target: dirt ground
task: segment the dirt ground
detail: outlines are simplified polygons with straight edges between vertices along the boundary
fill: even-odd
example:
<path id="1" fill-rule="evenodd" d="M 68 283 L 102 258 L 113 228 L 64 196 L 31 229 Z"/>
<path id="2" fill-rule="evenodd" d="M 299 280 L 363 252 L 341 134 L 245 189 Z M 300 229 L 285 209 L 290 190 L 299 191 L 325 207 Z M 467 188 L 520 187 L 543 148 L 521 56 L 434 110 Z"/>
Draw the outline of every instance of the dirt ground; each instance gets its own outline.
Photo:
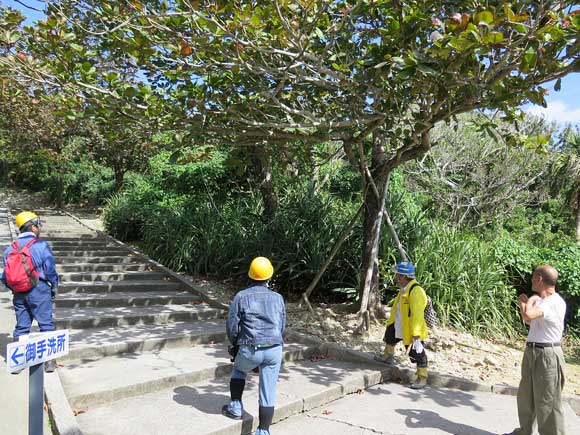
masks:
<path id="1" fill-rule="evenodd" d="M 523 338 L 519 341 L 510 343 L 498 340 L 487 340 L 453 329 L 440 327 L 433 329 L 426 343 L 430 369 L 442 373 L 454 375 L 481 382 L 517 386 L 520 378 L 521 361 L 525 342 Z M 356 315 L 349 313 L 345 304 L 328 305 L 324 304 L 313 305 L 315 316 L 311 315 L 305 307 L 300 308 L 294 303 L 287 303 L 288 326 L 299 332 L 320 338 L 326 341 L 341 344 L 353 349 L 371 353 L 380 352 L 385 348 L 382 339 L 384 332 L 384 325 L 377 322 L 372 324 L 369 332 L 364 336 L 353 334 L 357 323 Z M 563 346 L 567 360 L 565 393 L 580 396 L 580 345 L 565 342 Z M 40 194 L 29 194 L 0 189 L 0 203 L 16 209 L 20 208 L 37 210 L 48 205 L 45 197 Z M 227 304 L 240 288 L 234 281 L 219 281 L 194 277 L 190 277 L 210 295 Z M 98 209 L 80 208 L 66 208 L 94 228 L 102 229 Z M 402 365 L 410 365 L 401 345 L 397 350 Z"/>

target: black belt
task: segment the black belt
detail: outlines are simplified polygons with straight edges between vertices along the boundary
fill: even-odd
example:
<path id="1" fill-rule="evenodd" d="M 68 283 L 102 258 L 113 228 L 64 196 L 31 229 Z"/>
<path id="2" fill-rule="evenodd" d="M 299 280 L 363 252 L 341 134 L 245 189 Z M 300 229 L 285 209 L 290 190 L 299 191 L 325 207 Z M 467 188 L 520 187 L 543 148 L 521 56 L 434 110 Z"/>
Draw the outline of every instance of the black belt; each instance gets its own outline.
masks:
<path id="1" fill-rule="evenodd" d="M 531 342 L 527 342 L 526 345 L 527 347 L 536 348 L 541 348 L 556 347 L 560 347 L 561 345 L 561 343 L 560 342 L 550 343 L 543 343 Z"/>

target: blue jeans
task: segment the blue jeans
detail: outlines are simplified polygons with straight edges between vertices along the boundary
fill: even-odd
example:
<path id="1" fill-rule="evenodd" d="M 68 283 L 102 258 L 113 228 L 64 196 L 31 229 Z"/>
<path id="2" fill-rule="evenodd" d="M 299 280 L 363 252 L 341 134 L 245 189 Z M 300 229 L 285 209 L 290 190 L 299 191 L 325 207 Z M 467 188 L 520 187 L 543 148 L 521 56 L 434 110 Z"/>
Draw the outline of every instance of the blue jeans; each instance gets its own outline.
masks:
<path id="1" fill-rule="evenodd" d="M 18 339 L 18 337 L 29 333 L 32 325 L 33 319 L 36 319 L 41 332 L 54 331 L 55 327 L 52 316 L 52 300 L 50 287 L 44 281 L 39 281 L 36 287 L 27 292 L 13 292 L 13 304 L 16 316 L 16 326 L 13 335 L 14 339 Z"/>
<path id="2" fill-rule="evenodd" d="M 265 348 L 257 348 L 253 346 L 241 345 L 234 364 L 234 368 L 232 374 L 232 379 L 246 379 L 247 373 L 256 367 L 260 367 L 259 378 L 259 405 L 263 407 L 275 407 L 276 386 L 281 365 L 283 345 L 276 345 Z"/>

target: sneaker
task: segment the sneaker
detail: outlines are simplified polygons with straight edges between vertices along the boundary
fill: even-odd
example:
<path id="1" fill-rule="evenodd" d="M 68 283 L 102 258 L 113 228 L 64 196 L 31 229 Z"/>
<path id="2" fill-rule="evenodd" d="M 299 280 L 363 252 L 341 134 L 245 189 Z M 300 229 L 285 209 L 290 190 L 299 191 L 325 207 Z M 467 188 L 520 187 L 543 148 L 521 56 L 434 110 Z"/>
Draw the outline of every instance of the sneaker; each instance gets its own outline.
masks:
<path id="1" fill-rule="evenodd" d="M 236 400 L 237 401 L 232 401 L 227 405 L 222 406 L 222 414 L 232 419 L 238 420 L 242 420 L 243 411 L 243 407 L 241 402 Z"/>
<path id="2" fill-rule="evenodd" d="M 46 361 L 44 364 L 44 371 L 47 373 L 52 373 L 55 371 L 56 367 L 56 360 L 53 359 L 53 360 Z"/>
<path id="3" fill-rule="evenodd" d="M 255 433 L 255 435 L 270 435 L 270 433 L 269 431 L 264 429 L 258 428 Z"/>
<path id="4" fill-rule="evenodd" d="M 427 384 L 427 379 L 422 377 L 418 377 L 414 382 L 409 385 L 410 388 L 416 390 L 423 389 Z"/>

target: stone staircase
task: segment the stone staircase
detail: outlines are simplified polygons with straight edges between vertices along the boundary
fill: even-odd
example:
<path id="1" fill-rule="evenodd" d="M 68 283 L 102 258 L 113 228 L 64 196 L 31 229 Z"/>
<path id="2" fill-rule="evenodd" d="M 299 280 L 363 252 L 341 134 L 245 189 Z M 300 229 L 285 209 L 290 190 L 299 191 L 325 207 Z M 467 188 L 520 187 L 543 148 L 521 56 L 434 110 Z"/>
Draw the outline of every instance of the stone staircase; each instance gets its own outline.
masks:
<path id="1" fill-rule="evenodd" d="M 57 373 L 46 376 L 46 392 L 56 433 L 96 435 L 101 434 L 249 434 L 258 424 L 257 374 L 249 376 L 244 397 L 246 412 L 242 421 L 234 421 L 221 415 L 221 407 L 229 401 L 229 377 L 232 367 L 227 350 L 225 331 L 226 310 L 184 280 L 125 245 L 87 227 L 74 217 L 51 210 L 40 210 L 39 214 L 44 223 L 42 237 L 52 246 L 61 280 L 53 314 L 58 329 L 70 329 L 70 354 L 59 362 Z M 274 423 L 381 382 L 388 373 L 385 368 L 322 343 L 310 341 L 290 331 L 287 337 L 277 396 L 277 404 Z"/>

